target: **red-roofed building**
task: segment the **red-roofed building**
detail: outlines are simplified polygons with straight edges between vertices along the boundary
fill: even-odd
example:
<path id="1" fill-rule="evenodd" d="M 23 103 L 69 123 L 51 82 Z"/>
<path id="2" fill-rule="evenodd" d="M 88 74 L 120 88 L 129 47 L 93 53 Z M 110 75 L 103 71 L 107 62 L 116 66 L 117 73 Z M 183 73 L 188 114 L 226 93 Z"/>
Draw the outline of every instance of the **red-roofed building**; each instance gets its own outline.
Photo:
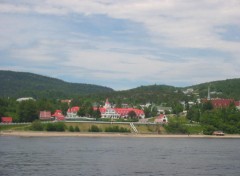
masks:
<path id="1" fill-rule="evenodd" d="M 214 108 L 225 108 L 229 107 L 232 102 L 237 108 L 240 107 L 240 102 L 238 101 L 234 101 L 234 99 L 223 99 L 215 98 L 217 99 L 212 99 L 210 100 L 204 99 L 203 102 L 211 101 L 212 104 Z"/>
<path id="2" fill-rule="evenodd" d="M 79 106 L 75 106 L 73 107 L 68 109 L 67 114 L 68 117 L 77 117 L 77 113 L 80 109 L 80 107 Z"/>
<path id="3" fill-rule="evenodd" d="M 64 115 L 63 115 L 61 110 L 56 110 L 54 114 L 52 114 L 52 117 L 55 117 L 55 120 L 60 121 L 66 120 L 65 119 Z"/>
<path id="4" fill-rule="evenodd" d="M 107 98 L 105 105 L 103 106 L 105 107 L 99 108 L 99 109 L 101 113 L 101 117 L 104 118 L 128 118 L 128 115 L 130 111 L 134 111 L 136 114 L 138 119 L 139 118 L 144 118 L 145 116 L 144 111 L 139 109 L 131 108 L 112 108 L 110 103 L 109 102 Z M 94 110 L 97 110 L 97 108 L 94 108 Z"/>
<path id="5" fill-rule="evenodd" d="M 12 123 L 12 117 L 2 117 L 1 120 L 2 123 Z"/>
<path id="6" fill-rule="evenodd" d="M 154 122 L 157 123 L 168 123 L 168 119 L 166 115 L 165 114 L 161 114 L 157 117 L 156 118 Z"/>
<path id="7" fill-rule="evenodd" d="M 41 120 L 51 120 L 52 116 L 51 117 L 51 112 L 49 111 L 40 111 L 39 118 Z"/>

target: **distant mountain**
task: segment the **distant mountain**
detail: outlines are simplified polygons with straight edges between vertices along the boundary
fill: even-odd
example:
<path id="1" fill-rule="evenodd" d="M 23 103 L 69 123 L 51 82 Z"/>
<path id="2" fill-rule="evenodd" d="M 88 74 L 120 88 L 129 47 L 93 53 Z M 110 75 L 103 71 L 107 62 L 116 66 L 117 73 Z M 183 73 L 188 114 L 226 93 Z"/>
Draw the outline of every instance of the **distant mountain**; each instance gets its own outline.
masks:
<path id="1" fill-rule="evenodd" d="M 22 72 L 4 71 L 0 71 L 0 97 L 11 97 L 16 98 L 23 97 L 46 98 L 70 98 L 74 96 L 85 95 L 95 93 L 107 93 L 115 91 L 110 88 L 101 86 L 88 84 L 70 83 L 60 80 L 61 79 L 52 78 L 31 73 Z"/>
<path id="2" fill-rule="evenodd" d="M 230 79 L 219 81 L 215 81 L 191 86 L 187 87 L 177 87 L 165 85 L 157 85 L 141 86 L 133 89 L 122 91 L 115 91 L 111 88 L 95 85 L 88 84 L 70 83 L 57 79 L 39 75 L 31 73 L 7 71 L 0 71 L 0 97 L 10 97 L 17 98 L 21 97 L 48 98 L 60 99 L 61 98 L 72 98 L 80 96 L 83 98 L 86 98 L 93 102 L 99 102 L 103 101 L 108 97 L 112 103 L 117 104 L 124 103 L 133 104 L 143 104 L 148 102 L 158 104 L 163 104 L 169 106 L 175 104 L 180 101 L 192 101 L 198 98 L 202 98 L 207 97 L 208 89 L 210 85 L 211 97 L 232 98 L 236 100 L 240 100 L 240 79 Z M 188 89 L 193 88 L 193 92 L 189 94 L 184 94 L 183 91 Z"/>

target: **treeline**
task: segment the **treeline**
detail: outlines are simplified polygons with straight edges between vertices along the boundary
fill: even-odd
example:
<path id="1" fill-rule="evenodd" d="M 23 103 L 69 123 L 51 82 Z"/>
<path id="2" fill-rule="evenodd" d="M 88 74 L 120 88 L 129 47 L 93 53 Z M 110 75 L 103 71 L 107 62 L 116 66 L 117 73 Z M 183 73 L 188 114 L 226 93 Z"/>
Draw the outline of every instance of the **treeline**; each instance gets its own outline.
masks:
<path id="1" fill-rule="evenodd" d="M 62 110 L 63 114 L 67 114 L 66 113 L 68 109 L 68 104 L 66 103 L 62 103 L 58 100 L 41 99 L 36 101 L 32 100 L 22 101 L 23 102 L 18 102 L 14 99 L 8 99 L 0 98 L 0 117 L 7 116 L 8 116 L 12 117 L 14 122 L 31 122 L 39 118 L 39 112 L 42 111 L 47 110 L 52 112 L 50 113 L 54 113 L 56 109 L 58 109 Z"/>
<path id="2" fill-rule="evenodd" d="M 35 131 L 47 131 L 52 132 L 56 131 L 58 132 L 62 132 L 66 130 L 66 126 L 63 122 L 49 123 L 43 123 L 39 120 L 35 120 L 31 125 L 29 129 Z"/>
<path id="3" fill-rule="evenodd" d="M 240 111 L 236 109 L 236 108 L 232 103 L 229 107 L 225 108 L 216 108 L 214 109 L 210 101 L 203 104 L 196 105 L 192 107 L 188 110 L 187 118 L 191 121 L 194 122 L 198 122 L 202 124 L 204 128 L 203 133 L 206 134 L 211 134 L 214 132 L 212 131 L 220 130 L 226 133 L 232 134 L 236 133 L 240 134 Z"/>

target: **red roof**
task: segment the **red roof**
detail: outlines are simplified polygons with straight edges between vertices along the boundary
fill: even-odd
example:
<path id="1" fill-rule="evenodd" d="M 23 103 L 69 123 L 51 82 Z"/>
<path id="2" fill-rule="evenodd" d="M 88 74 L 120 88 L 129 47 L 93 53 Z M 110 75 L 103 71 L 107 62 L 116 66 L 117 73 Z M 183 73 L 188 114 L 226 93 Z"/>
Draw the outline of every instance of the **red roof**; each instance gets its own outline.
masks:
<path id="1" fill-rule="evenodd" d="M 240 106 L 240 101 L 235 101 L 235 106 Z"/>
<path id="2" fill-rule="evenodd" d="M 12 123 L 12 117 L 2 117 L 1 120 L 2 123 Z"/>
<path id="3" fill-rule="evenodd" d="M 230 106 L 231 103 L 234 103 L 236 107 L 237 106 L 240 106 L 240 102 L 238 101 L 234 101 L 234 99 L 212 99 L 210 100 L 214 108 L 225 108 L 229 106 Z M 207 102 L 209 100 L 205 99 L 204 98 L 203 102 Z"/>
<path id="4" fill-rule="evenodd" d="M 232 99 L 214 99 L 212 100 L 211 101 L 211 102 L 214 108 L 218 108 L 227 107 L 231 104 L 229 103 L 233 103 L 235 101 Z"/>
<path id="5" fill-rule="evenodd" d="M 75 106 L 73 107 L 68 109 L 68 112 L 71 113 L 71 112 L 76 113 L 79 111 L 80 107 L 79 106 Z"/>
<path id="6" fill-rule="evenodd" d="M 65 119 L 64 115 L 63 115 L 61 110 L 56 110 L 54 114 L 52 116 L 56 118 L 56 120 L 65 120 Z"/>
<path id="7" fill-rule="evenodd" d="M 51 112 L 49 111 L 40 111 L 40 113 L 39 118 L 43 120 L 44 119 L 50 119 L 51 117 Z"/>
<path id="8" fill-rule="evenodd" d="M 156 118 L 154 121 L 156 123 L 167 123 L 166 116 L 165 114 L 161 114 L 157 117 Z"/>
<path id="9" fill-rule="evenodd" d="M 112 108 L 115 112 L 121 116 L 127 116 L 130 111 L 134 111 L 138 117 L 139 116 L 144 115 L 144 111 L 142 110 L 131 108 Z M 106 108 L 99 108 L 100 112 L 103 113 L 107 112 L 106 111 Z M 94 107 L 94 110 L 97 110 L 98 108 Z"/>

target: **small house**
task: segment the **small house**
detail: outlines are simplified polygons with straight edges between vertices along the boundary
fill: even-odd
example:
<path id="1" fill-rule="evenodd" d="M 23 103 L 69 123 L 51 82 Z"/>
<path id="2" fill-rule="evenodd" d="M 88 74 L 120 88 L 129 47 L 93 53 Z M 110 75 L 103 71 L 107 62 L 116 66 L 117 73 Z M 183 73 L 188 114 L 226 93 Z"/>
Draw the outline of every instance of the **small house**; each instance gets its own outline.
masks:
<path id="1" fill-rule="evenodd" d="M 51 120 L 52 116 L 51 117 L 51 112 L 49 111 L 40 111 L 39 115 L 39 119 L 42 120 Z"/>
<path id="2" fill-rule="evenodd" d="M 1 120 L 2 123 L 12 123 L 12 117 L 2 117 Z"/>
<path id="3" fill-rule="evenodd" d="M 154 122 L 157 123 L 168 123 L 168 119 L 166 115 L 165 114 L 161 114 L 157 117 L 156 118 Z"/>

